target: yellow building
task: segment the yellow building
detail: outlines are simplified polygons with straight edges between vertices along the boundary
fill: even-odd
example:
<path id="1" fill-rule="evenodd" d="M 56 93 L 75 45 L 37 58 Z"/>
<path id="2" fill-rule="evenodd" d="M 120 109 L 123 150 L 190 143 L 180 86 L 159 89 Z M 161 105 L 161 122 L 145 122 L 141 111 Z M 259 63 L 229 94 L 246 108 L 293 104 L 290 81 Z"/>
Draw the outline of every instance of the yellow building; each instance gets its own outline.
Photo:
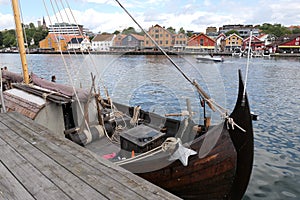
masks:
<path id="1" fill-rule="evenodd" d="M 49 33 L 45 39 L 39 42 L 39 46 L 41 50 L 45 50 L 60 51 L 67 51 L 68 47 L 68 42 L 73 38 L 84 38 L 81 36 L 69 35 L 63 34 Z"/>
<path id="2" fill-rule="evenodd" d="M 156 26 L 152 26 L 149 30 L 148 33 L 157 43 L 157 44 L 163 48 L 168 49 L 172 47 L 174 45 L 173 34 L 164 28 L 158 25 L 154 25 Z M 155 48 L 155 45 L 147 35 L 145 35 L 144 38 L 144 47 L 147 48 Z"/>
<path id="3" fill-rule="evenodd" d="M 243 44 L 243 38 L 238 35 L 235 33 L 234 33 L 230 35 L 225 38 L 225 46 L 226 50 L 232 51 L 237 48 L 241 48 Z"/>

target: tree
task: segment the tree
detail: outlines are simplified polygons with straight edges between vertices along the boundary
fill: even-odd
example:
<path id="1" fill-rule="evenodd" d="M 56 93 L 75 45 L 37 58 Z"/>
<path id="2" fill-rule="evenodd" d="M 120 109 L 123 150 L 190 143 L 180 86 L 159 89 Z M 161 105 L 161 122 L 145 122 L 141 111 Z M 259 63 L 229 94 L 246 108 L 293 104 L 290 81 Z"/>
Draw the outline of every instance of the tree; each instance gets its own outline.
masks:
<path id="1" fill-rule="evenodd" d="M 116 30 L 112 33 L 116 35 L 120 34 L 120 31 Z"/>
<path id="2" fill-rule="evenodd" d="M 300 28 L 296 28 L 292 30 L 292 33 L 295 34 L 300 34 Z"/>
<path id="3" fill-rule="evenodd" d="M 172 33 L 175 34 L 176 33 L 176 29 L 172 27 L 168 27 L 167 30 Z"/>
<path id="4" fill-rule="evenodd" d="M 128 28 L 123 30 L 122 33 L 123 34 L 127 35 L 130 34 L 136 34 L 137 33 L 135 29 L 132 27 L 128 27 Z"/>
<path id="5" fill-rule="evenodd" d="M 227 32 L 226 31 L 225 35 L 228 36 L 235 33 L 236 34 L 240 36 L 237 30 L 231 30 Z"/>
<path id="6" fill-rule="evenodd" d="M 178 32 L 179 33 L 181 33 L 185 34 L 185 30 L 183 28 L 182 26 Z"/>
<path id="7" fill-rule="evenodd" d="M 2 48 L 3 42 L 3 35 L 1 31 L 0 33 L 0 48 Z"/>
<path id="8" fill-rule="evenodd" d="M 283 26 L 280 24 L 275 24 L 273 25 L 268 23 L 264 23 L 261 27 L 260 25 L 259 28 L 263 33 L 268 34 L 272 34 L 276 36 L 277 37 L 278 37 L 282 36 L 286 34 L 290 34 L 292 33 L 288 28 Z"/>
<path id="9" fill-rule="evenodd" d="M 30 29 L 35 29 L 35 25 L 32 23 L 29 24 Z"/>
<path id="10" fill-rule="evenodd" d="M 3 43 L 4 47 L 12 47 L 17 45 L 15 33 L 15 30 L 11 29 L 12 30 L 7 30 L 3 31 Z"/>

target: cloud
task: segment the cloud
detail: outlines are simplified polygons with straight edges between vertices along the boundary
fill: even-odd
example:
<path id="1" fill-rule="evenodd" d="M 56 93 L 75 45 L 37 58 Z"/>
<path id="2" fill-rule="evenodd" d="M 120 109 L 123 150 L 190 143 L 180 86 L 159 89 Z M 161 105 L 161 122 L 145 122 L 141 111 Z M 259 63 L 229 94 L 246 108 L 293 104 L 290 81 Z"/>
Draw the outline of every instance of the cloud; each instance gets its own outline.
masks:
<path id="1" fill-rule="evenodd" d="M 243 0 L 239 1 L 233 0 L 201 0 L 147 0 L 143 1 L 137 0 L 119 0 L 123 5 L 140 24 L 146 30 L 153 25 L 157 24 L 167 27 L 171 26 L 177 30 L 182 27 L 186 30 L 193 30 L 199 32 L 204 32 L 207 26 L 215 26 L 217 27 L 228 24 L 251 24 L 255 25 L 265 23 L 280 23 L 287 26 L 300 24 L 300 4 L 295 1 L 289 0 L 261 0 L 249 1 Z M 77 22 L 81 24 L 95 32 L 112 32 L 126 28 L 131 26 L 137 29 L 139 29 L 130 18 L 114 0 L 75 0 L 70 4 Z M 1 7 L 0 10 L 0 28 L 14 28 L 12 15 L 6 13 L 4 5 L 8 8 L 9 0 L 0 0 Z M 24 16 L 25 23 L 35 22 L 43 16 L 47 19 L 45 11 L 40 11 Z M 29 7 L 24 3 L 23 8 L 27 7 L 27 11 L 32 9 L 32 5 Z M 54 17 L 50 17 L 53 23 L 57 21 Z M 46 24 L 50 24 L 48 20 Z M 68 22 L 68 20 L 63 21 Z"/>
<path id="2" fill-rule="evenodd" d="M 9 29 L 13 29 L 15 28 L 14 19 L 13 21 L 13 16 L 10 14 L 1 14 L 0 12 L 0 30 Z"/>

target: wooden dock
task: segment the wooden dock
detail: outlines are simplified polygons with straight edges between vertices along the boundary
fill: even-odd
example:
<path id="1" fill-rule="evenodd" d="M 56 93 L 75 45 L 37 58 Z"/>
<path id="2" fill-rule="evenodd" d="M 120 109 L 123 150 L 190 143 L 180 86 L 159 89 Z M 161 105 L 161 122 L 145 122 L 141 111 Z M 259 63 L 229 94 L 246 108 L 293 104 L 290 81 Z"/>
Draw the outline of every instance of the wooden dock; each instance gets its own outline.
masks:
<path id="1" fill-rule="evenodd" d="M 57 138 L 50 131 L 28 119 L 16 113 L 10 113 L 6 114 L 0 114 L 0 199 L 12 199 L 16 200 L 20 199 L 24 200 L 29 199 L 41 199 L 45 200 L 50 199 L 98 199 L 177 199 L 179 198 L 165 191 L 160 188 L 104 159 L 64 138 Z"/>

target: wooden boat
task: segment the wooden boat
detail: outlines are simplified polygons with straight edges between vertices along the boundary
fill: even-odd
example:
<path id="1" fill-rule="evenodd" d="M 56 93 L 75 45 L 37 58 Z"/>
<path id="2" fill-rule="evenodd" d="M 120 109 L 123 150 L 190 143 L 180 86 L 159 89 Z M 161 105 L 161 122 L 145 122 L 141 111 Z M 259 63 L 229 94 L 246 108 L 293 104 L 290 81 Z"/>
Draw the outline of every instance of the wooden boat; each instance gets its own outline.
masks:
<path id="1" fill-rule="evenodd" d="M 200 55 L 196 56 L 196 59 L 199 61 L 208 61 L 219 62 L 223 62 L 224 60 L 224 58 L 222 57 L 217 57 L 210 55 Z"/>
<path id="2" fill-rule="evenodd" d="M 201 125 L 194 123 L 190 116 L 192 112 L 187 100 L 188 116 L 181 121 L 168 117 L 161 116 L 142 110 L 138 107 L 131 107 L 113 102 L 108 99 L 104 99 L 98 94 L 94 92 L 94 83 L 90 90 L 77 90 L 72 87 L 50 82 L 42 79 L 31 73 L 32 85 L 19 83 L 27 78 L 8 72 L 3 72 L 3 77 L 7 86 L 6 90 L 2 93 L 7 110 L 17 111 L 50 129 L 55 133 L 67 138 L 93 151 L 99 155 L 105 156 L 118 165 L 175 194 L 185 199 L 241 199 L 247 188 L 252 169 L 253 157 L 253 135 L 252 122 L 248 100 L 244 88 L 241 72 L 239 72 L 239 91 L 237 100 L 234 110 L 230 115 L 224 113 L 224 121 L 217 125 L 209 126 L 209 118 L 205 118 L 205 123 Z M 214 109 L 212 101 L 196 82 L 191 82 L 209 107 Z M 120 140 L 120 144 L 109 142 L 115 137 Z M 24 51 L 20 49 L 21 55 Z"/>

